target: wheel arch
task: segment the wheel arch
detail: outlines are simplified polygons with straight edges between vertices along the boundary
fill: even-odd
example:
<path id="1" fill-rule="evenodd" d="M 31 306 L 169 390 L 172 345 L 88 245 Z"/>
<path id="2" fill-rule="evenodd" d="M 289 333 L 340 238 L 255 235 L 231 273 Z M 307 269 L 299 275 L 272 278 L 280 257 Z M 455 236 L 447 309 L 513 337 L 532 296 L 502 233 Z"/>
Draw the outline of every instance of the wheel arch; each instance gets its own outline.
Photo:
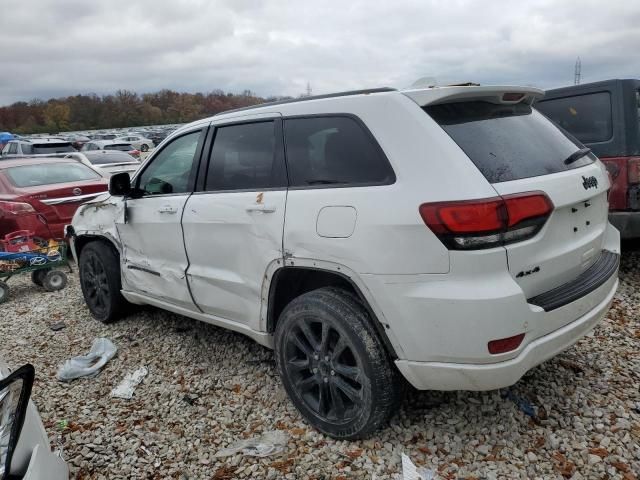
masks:
<path id="1" fill-rule="evenodd" d="M 263 291 L 263 299 L 267 304 L 263 317 L 263 326 L 269 334 L 273 334 L 280 314 L 289 302 L 303 294 L 319 288 L 331 286 L 339 287 L 352 292 L 361 302 L 367 311 L 370 320 L 390 357 L 395 360 L 399 358 L 402 353 L 400 346 L 393 336 L 388 323 L 384 320 L 384 316 L 366 287 L 354 273 L 346 267 L 328 262 L 295 260 L 286 262 L 283 266 L 280 261 L 271 275 L 267 275 L 268 283 Z"/>

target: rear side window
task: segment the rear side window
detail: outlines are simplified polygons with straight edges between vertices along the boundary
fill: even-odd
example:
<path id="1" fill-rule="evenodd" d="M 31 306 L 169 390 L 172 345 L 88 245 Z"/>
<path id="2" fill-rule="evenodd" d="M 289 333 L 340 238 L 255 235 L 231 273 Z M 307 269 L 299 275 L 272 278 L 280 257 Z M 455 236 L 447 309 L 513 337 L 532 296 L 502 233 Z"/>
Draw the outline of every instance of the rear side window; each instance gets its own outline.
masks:
<path id="1" fill-rule="evenodd" d="M 324 117 L 296 118 L 285 120 L 285 141 L 290 187 L 304 187 L 328 185 L 376 185 L 394 183 L 395 176 L 385 156 L 371 135 L 353 118 L 344 116 Z"/>
<path id="2" fill-rule="evenodd" d="M 73 163 L 61 163 L 39 164 L 11 167 L 5 170 L 7 176 L 12 184 L 17 187 L 28 187 L 81 181 L 96 180 L 102 178 L 96 172 L 81 164 L 75 162 Z"/>
<path id="3" fill-rule="evenodd" d="M 252 190 L 280 187 L 286 186 L 286 180 L 281 162 L 281 156 L 277 155 L 276 148 L 275 125 L 273 121 L 224 126 L 217 128 L 208 169 L 205 189 L 209 191 Z"/>
<path id="4" fill-rule="evenodd" d="M 597 93 L 554 99 L 538 102 L 535 107 L 583 143 L 594 143 L 607 141 L 611 139 L 613 134 L 612 125 L 612 118 L 611 95 L 607 92 Z"/>
<path id="5" fill-rule="evenodd" d="M 461 148 L 487 179 L 492 183 L 502 182 L 556 173 L 586 165 L 594 161 L 595 156 L 588 155 L 568 165 L 564 161 L 583 145 L 573 141 L 544 116 L 527 104 L 505 105 L 479 101 L 471 101 L 428 106 L 423 108 L 450 136 Z"/>
<path id="6" fill-rule="evenodd" d="M 16 154 L 17 152 L 17 144 L 15 143 L 11 143 L 10 145 L 9 143 L 9 148 L 8 153 L 11 154 Z"/>

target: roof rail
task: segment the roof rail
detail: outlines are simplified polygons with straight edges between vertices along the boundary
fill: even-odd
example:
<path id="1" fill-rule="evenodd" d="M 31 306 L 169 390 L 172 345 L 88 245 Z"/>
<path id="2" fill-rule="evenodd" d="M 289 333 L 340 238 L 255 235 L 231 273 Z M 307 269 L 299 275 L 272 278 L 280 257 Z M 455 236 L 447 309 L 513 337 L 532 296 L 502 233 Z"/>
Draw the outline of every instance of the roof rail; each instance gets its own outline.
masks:
<path id="1" fill-rule="evenodd" d="M 340 92 L 336 93 L 295 98 L 271 102 L 267 102 L 255 105 L 228 110 L 215 114 L 214 117 L 220 115 L 255 109 L 265 107 L 315 100 L 348 96 L 397 91 L 397 89 L 388 87 L 381 87 L 379 88 L 366 89 Z"/>

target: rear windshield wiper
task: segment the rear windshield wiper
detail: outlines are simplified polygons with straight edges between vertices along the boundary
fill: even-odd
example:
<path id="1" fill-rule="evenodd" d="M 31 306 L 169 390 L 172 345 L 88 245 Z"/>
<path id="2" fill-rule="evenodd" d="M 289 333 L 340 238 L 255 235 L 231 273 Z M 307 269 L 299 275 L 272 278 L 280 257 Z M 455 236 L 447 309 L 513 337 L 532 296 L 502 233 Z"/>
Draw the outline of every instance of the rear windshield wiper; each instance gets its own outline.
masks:
<path id="1" fill-rule="evenodd" d="M 568 158 L 564 160 L 564 165 L 569 165 L 573 163 L 587 155 L 591 153 L 591 149 L 586 147 L 582 148 L 571 154 Z"/>
<path id="2" fill-rule="evenodd" d="M 343 183 L 341 182 L 336 180 L 326 179 L 309 179 L 304 181 L 309 185 L 324 184 L 330 184 Z"/>

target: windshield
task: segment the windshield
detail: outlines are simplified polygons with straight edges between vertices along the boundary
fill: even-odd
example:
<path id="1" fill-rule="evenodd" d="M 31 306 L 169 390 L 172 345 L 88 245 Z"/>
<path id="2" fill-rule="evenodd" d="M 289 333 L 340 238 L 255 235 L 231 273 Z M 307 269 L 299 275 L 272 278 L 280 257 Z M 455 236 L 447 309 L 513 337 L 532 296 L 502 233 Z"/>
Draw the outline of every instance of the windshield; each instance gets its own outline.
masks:
<path id="1" fill-rule="evenodd" d="M 73 163 L 58 163 L 44 164 L 44 163 L 10 167 L 4 170 L 8 178 L 13 185 L 17 187 L 29 187 L 83 181 L 94 180 L 101 179 L 100 175 L 84 165 L 75 162 Z"/>
<path id="2" fill-rule="evenodd" d="M 45 154 L 65 153 L 70 152 L 75 152 L 75 150 L 70 143 L 57 143 L 53 144 L 33 144 L 31 153 L 40 155 Z"/>
<path id="3" fill-rule="evenodd" d="M 424 107 L 424 111 L 430 115 L 450 136 L 454 140 L 489 181 L 495 183 L 550 174 L 580 167 L 593 162 L 596 156 L 588 155 L 568 165 L 564 161 L 577 150 L 584 147 L 576 140 L 571 139 L 541 114 L 529 105 L 523 104 L 505 105 L 479 101 L 452 103 Z"/>

